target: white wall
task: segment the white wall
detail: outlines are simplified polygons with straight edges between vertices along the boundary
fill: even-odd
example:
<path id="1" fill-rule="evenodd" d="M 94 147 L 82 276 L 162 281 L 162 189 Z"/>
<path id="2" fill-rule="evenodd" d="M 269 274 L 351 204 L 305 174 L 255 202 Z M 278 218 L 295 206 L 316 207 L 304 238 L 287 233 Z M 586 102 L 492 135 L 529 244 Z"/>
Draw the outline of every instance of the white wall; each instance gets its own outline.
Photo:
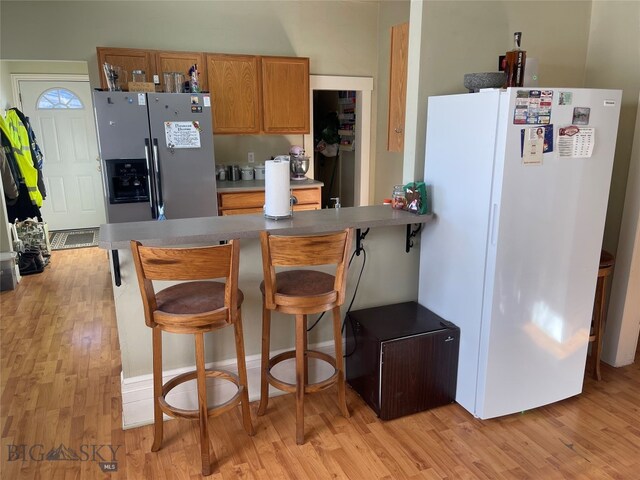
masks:
<path id="1" fill-rule="evenodd" d="M 603 360 L 617 366 L 633 363 L 637 344 L 640 313 L 637 306 L 640 283 L 634 279 L 639 267 L 631 264 L 633 255 L 640 255 L 633 246 L 637 240 L 639 170 L 638 163 L 638 103 L 640 88 L 640 2 L 613 1 L 601 2 L 593 2 L 585 74 L 585 87 L 622 89 L 623 93 L 620 120 L 603 243 L 603 247 L 617 257 L 614 269 L 613 288 L 610 295 L 610 305 L 603 347 Z M 631 154 L 635 131 L 635 152 Z"/>
<path id="2" fill-rule="evenodd" d="M 621 366 L 630 364 L 634 362 L 640 328 L 640 170 L 640 108 L 637 112 L 635 131 L 628 179 L 626 189 L 626 196 L 618 246 L 616 254 L 616 263 L 614 270 L 606 328 L 603 343 L 603 360 L 615 366 Z"/>

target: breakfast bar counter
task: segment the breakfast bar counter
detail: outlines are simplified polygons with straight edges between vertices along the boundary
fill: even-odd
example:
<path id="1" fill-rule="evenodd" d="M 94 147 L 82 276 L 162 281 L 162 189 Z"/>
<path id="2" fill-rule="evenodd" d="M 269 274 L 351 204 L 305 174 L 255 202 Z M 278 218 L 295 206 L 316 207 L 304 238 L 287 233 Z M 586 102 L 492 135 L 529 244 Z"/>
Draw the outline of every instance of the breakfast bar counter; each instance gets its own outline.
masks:
<path id="1" fill-rule="evenodd" d="M 418 215 L 400 210 L 395 210 L 386 204 L 381 206 L 351 207 L 295 212 L 291 218 L 275 220 L 267 219 L 262 214 L 258 214 L 152 221 L 105 224 L 100 227 L 99 247 L 110 250 L 130 248 L 130 240 L 135 239 L 146 245 L 178 245 L 213 244 L 217 242 L 237 238 L 258 238 L 261 231 L 266 230 L 276 233 L 296 235 L 322 233 L 347 228 L 363 228 L 424 223 L 432 220 L 432 215 Z"/>

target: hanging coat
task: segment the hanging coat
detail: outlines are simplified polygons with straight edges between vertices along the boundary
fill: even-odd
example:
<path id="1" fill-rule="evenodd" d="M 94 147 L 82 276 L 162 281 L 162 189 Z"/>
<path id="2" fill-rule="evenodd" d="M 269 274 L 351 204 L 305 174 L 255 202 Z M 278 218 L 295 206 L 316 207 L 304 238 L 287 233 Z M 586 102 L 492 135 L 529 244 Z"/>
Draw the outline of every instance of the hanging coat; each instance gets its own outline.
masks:
<path id="1" fill-rule="evenodd" d="M 20 110 L 14 107 L 10 109 L 10 110 L 15 112 L 26 128 L 29 140 L 29 144 L 34 167 L 38 170 L 38 188 L 43 198 L 43 200 L 46 199 L 46 191 L 44 183 L 42 170 L 44 161 L 44 156 L 36 140 L 35 132 L 33 130 L 30 124 L 29 118 L 24 115 Z"/>
<path id="2" fill-rule="evenodd" d="M 5 199 L 8 205 L 14 205 L 18 196 L 18 187 L 8 160 L 5 154 L 4 148 L 0 148 L 0 171 Z"/>
<path id="3" fill-rule="evenodd" d="M 31 154 L 29 137 L 26 128 L 15 112 L 9 110 L 6 116 L 6 120 L 0 116 L 0 127 L 8 138 L 11 144 L 12 149 L 25 185 L 32 203 L 38 207 L 42 206 L 43 197 L 38 188 L 38 171 L 34 166 Z"/>
<path id="4" fill-rule="evenodd" d="M 8 135 L 8 130 L 2 116 L 0 114 L 0 144 L 5 155 L 10 172 L 14 182 L 18 189 L 17 198 L 11 199 L 7 197 L 8 188 L 5 186 L 5 194 L 7 214 L 7 219 L 12 223 L 17 220 L 20 221 L 35 217 L 42 221 L 41 213 L 37 205 L 32 202 L 23 177 L 16 159 L 15 150 Z"/>

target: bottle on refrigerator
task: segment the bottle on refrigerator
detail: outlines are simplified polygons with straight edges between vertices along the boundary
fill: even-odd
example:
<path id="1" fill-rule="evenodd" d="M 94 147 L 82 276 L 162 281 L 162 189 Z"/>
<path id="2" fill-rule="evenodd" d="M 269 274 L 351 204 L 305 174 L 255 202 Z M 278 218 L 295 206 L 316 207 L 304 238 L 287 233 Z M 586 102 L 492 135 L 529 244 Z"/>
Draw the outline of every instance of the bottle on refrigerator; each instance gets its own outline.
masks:
<path id="1" fill-rule="evenodd" d="M 524 75 L 526 60 L 526 51 L 521 49 L 521 44 L 522 32 L 514 32 L 514 49 L 506 52 L 505 63 L 505 67 L 506 77 L 505 88 L 510 87 L 522 87 L 524 83 Z"/>

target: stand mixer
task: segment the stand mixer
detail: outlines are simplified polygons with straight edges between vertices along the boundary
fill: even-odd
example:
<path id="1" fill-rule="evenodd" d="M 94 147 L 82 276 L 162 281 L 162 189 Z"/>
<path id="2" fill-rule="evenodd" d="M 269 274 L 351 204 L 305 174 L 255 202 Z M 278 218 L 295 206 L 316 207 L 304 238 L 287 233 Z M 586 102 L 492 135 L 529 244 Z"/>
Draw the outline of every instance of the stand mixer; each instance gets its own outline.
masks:
<path id="1" fill-rule="evenodd" d="M 310 159 L 306 156 L 303 148 L 299 146 L 292 146 L 289 151 L 290 161 L 291 180 L 306 180 L 306 174 L 309 168 L 310 164 Z"/>

